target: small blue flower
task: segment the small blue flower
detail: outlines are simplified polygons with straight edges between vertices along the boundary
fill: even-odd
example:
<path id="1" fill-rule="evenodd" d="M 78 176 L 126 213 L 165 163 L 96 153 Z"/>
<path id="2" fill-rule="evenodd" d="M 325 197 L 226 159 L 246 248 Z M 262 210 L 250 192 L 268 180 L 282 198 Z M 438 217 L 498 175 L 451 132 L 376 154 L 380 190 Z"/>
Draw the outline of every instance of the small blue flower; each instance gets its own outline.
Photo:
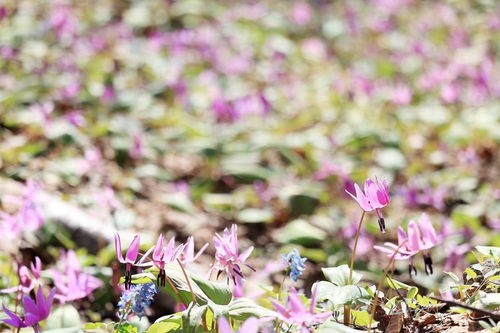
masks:
<path id="1" fill-rule="evenodd" d="M 283 259 L 288 263 L 288 269 L 290 270 L 289 275 L 292 281 L 297 282 L 299 275 L 300 277 L 305 269 L 305 263 L 307 259 L 305 258 L 301 258 L 299 253 L 296 248 L 291 251 L 291 252 L 286 255 L 282 255 Z"/>
<path id="2" fill-rule="evenodd" d="M 134 314 L 142 318 L 145 314 L 145 308 L 149 306 L 153 300 L 157 292 L 157 286 L 153 283 L 146 283 L 142 284 L 132 285 L 130 289 L 123 292 L 122 293 L 120 300 L 118 304 L 119 311 L 118 315 L 121 320 L 125 320 L 128 316 Z"/>

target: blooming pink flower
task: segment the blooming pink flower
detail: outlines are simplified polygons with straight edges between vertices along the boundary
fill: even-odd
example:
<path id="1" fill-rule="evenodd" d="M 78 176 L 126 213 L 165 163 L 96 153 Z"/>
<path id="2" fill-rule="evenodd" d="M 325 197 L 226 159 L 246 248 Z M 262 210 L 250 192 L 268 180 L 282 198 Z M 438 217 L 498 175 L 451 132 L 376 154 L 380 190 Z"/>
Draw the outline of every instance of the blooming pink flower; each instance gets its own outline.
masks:
<path id="1" fill-rule="evenodd" d="M 55 298 L 59 300 L 61 303 L 81 299 L 89 295 L 93 291 L 103 285 L 102 281 L 88 274 L 82 272 L 80 263 L 74 251 L 70 250 L 70 251 L 62 253 L 60 261 L 62 264 L 62 269 L 60 270 L 55 269 L 51 270 L 52 275 L 56 289 Z"/>
<path id="2" fill-rule="evenodd" d="M 389 192 L 387 182 L 384 180 L 380 181 L 376 177 L 374 182 L 371 178 L 366 180 L 364 186 L 364 193 L 361 189 L 356 183 L 354 184 L 355 190 L 355 194 L 352 193 L 346 190 L 346 191 L 359 205 L 366 212 L 375 210 L 379 218 L 378 221 L 381 232 L 385 232 L 385 221 L 383 217 L 382 213 L 380 209 L 388 205 L 389 201 Z"/>
<path id="3" fill-rule="evenodd" d="M 130 288 L 132 279 L 131 274 L 132 267 L 135 265 L 136 261 L 139 252 L 140 240 L 140 235 L 135 235 L 126 253 L 126 257 L 123 259 L 121 244 L 121 240 L 119 234 L 115 234 L 115 248 L 117 256 L 119 262 L 126 264 L 125 284 L 125 288 L 128 289 Z"/>
<path id="4" fill-rule="evenodd" d="M 229 323 L 224 316 L 220 316 L 218 320 L 219 333 L 234 333 L 232 332 L 239 333 L 257 333 L 258 331 L 259 320 L 257 318 L 253 317 L 249 318 L 244 322 L 243 322 L 238 331 L 233 331 Z"/>
<path id="5" fill-rule="evenodd" d="M 253 250 L 253 246 L 244 251 L 243 253 L 239 254 L 237 234 L 237 226 L 233 224 L 230 230 L 224 229 L 222 237 L 218 234 L 216 234 L 213 239 L 213 243 L 216 250 L 215 258 L 216 260 L 210 271 L 218 270 L 218 275 L 222 272 L 225 271 L 228 277 L 232 279 L 235 285 L 241 284 L 243 280 L 243 274 L 240 266 L 243 264 L 252 269 L 248 264 L 245 264 L 245 262 Z"/>
<path id="6" fill-rule="evenodd" d="M 413 264 L 412 257 L 421 251 L 423 254 L 426 274 L 433 274 L 432 261 L 429 250 L 441 242 L 445 236 L 443 233 L 437 234 L 428 216 L 424 213 L 417 222 L 411 220 L 408 225 L 408 232 L 406 233 L 403 228 L 398 227 L 398 245 L 388 242 L 383 244 L 385 246 L 376 246 L 373 248 L 385 253 L 390 257 L 394 256 L 394 260 L 404 260 L 409 259 L 410 261 L 409 266 L 410 276 L 414 271 L 416 275 L 416 270 Z"/>
<path id="7" fill-rule="evenodd" d="M 42 288 L 38 288 L 36 296 L 36 302 L 28 296 L 24 296 L 24 310 L 25 312 L 23 318 L 21 318 L 10 311 L 4 306 L 3 307 L 4 312 L 8 315 L 9 319 L 2 319 L 3 322 L 15 327 L 20 328 L 32 326 L 36 333 L 41 332 L 38 324 L 39 322 L 48 318 L 52 305 L 55 292 L 55 288 L 51 290 L 47 298 L 44 297 Z"/>
<path id="8" fill-rule="evenodd" d="M 288 308 L 279 303 L 275 299 L 271 299 L 272 304 L 278 313 L 279 318 L 290 325 L 297 325 L 303 333 L 307 333 L 310 332 L 310 327 L 323 323 L 332 315 L 332 311 L 317 313 L 315 313 L 316 307 L 316 287 L 313 286 L 312 294 L 309 309 L 304 305 L 299 297 L 295 288 L 291 288 L 288 299 Z"/>
<path id="9" fill-rule="evenodd" d="M 158 281 L 159 286 L 165 286 L 166 277 L 165 268 L 165 264 L 171 263 L 175 261 L 180 255 L 184 249 L 184 245 L 175 246 L 175 237 L 172 237 L 168 243 L 165 247 L 163 246 L 164 242 L 164 236 L 160 235 L 157 242 L 155 246 L 146 253 L 143 257 L 140 262 L 141 265 L 151 265 L 151 263 L 143 263 L 143 259 L 146 258 L 153 248 L 154 250 L 152 257 L 152 264 L 159 268 Z"/>
<path id="10" fill-rule="evenodd" d="M 5 293 L 20 292 L 19 296 L 22 297 L 21 294 L 27 294 L 37 286 L 41 271 L 41 261 L 39 257 L 35 257 L 35 263 L 30 263 L 31 270 L 27 267 L 23 265 L 20 266 L 18 271 L 19 285 L 17 286 L 0 290 L 0 293 Z"/>
<path id="11" fill-rule="evenodd" d="M 180 254 L 179 258 L 182 263 L 187 263 L 195 261 L 201 254 L 205 251 L 209 244 L 207 242 L 195 255 L 194 241 L 194 237 L 190 236 L 184 245 L 183 251 Z"/>

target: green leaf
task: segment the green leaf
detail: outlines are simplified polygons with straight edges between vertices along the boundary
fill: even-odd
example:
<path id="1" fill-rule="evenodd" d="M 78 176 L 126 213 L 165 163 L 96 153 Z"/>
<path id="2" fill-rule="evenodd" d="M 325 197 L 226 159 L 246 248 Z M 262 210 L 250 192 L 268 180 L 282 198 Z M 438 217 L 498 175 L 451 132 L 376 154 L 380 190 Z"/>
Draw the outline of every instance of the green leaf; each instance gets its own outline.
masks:
<path id="1" fill-rule="evenodd" d="M 54 310 L 51 314 L 47 320 L 46 329 L 50 330 L 62 328 L 71 328 L 73 329 L 77 328 L 76 331 L 79 331 L 82 324 L 79 313 L 72 305 L 64 305 Z"/>
<path id="2" fill-rule="evenodd" d="M 138 328 L 128 323 L 124 323 L 115 328 L 114 332 L 117 333 L 136 333 L 138 332 Z"/>
<path id="3" fill-rule="evenodd" d="M 458 276 L 452 272 L 443 272 L 446 274 L 453 280 L 458 283 L 460 280 Z"/>
<path id="4" fill-rule="evenodd" d="M 264 317 L 275 317 L 277 316 L 276 312 L 263 307 L 257 304 L 253 301 L 249 299 L 245 298 L 235 298 L 229 305 L 229 316 L 237 320 L 245 320 L 250 317 L 255 317 L 259 318 Z"/>
<path id="5" fill-rule="evenodd" d="M 266 223 L 271 222 L 273 218 L 273 214 L 271 210 L 265 209 L 264 209 L 247 208 L 240 211 L 237 216 L 237 220 L 244 223 Z"/>
<path id="6" fill-rule="evenodd" d="M 209 280 L 193 274 L 191 278 L 199 287 L 210 300 L 217 304 L 225 305 L 230 303 L 232 296 L 232 291 L 228 285 L 223 283 L 219 283 L 210 281 Z"/>
<path id="7" fill-rule="evenodd" d="M 412 287 L 408 290 L 407 295 L 407 297 L 411 299 L 414 299 L 415 297 L 418 293 L 418 288 L 416 287 Z"/>
<path id="8" fill-rule="evenodd" d="M 361 333 L 366 331 L 357 330 L 331 320 L 330 320 L 318 327 L 319 328 L 315 331 L 318 333 Z"/>
<path id="9" fill-rule="evenodd" d="M 207 305 L 200 306 L 194 303 L 190 303 L 189 307 L 182 313 L 182 333 L 193 333 L 202 331 L 202 319 L 207 309 Z"/>
<path id="10" fill-rule="evenodd" d="M 292 243 L 304 245 L 311 245 L 319 243 L 327 237 L 326 233 L 322 230 L 309 223 L 305 220 L 301 219 L 296 219 L 298 220 L 291 221 L 288 225 L 283 228 L 276 230 L 274 234 L 274 238 L 281 243 Z"/>
<path id="11" fill-rule="evenodd" d="M 478 301 L 474 302 L 478 305 L 479 305 L 484 308 L 491 309 L 496 309 L 500 307 L 500 293 L 485 293 L 481 292 L 481 296 Z"/>
<path id="12" fill-rule="evenodd" d="M 337 286 L 330 282 L 325 281 L 321 281 L 316 284 L 316 296 L 319 301 L 327 300 L 332 303 L 333 307 L 337 307 L 341 305 L 353 305 L 361 303 L 364 301 L 368 301 L 372 298 L 368 292 L 363 288 L 356 286 L 351 285 L 343 286 Z"/>
<path id="13" fill-rule="evenodd" d="M 344 286 L 349 285 L 349 275 L 350 269 L 348 265 L 342 265 L 336 267 L 322 268 L 322 271 L 326 279 L 332 283 L 338 286 Z M 356 285 L 360 282 L 362 278 L 362 274 L 352 271 L 352 281 L 351 285 Z"/>
<path id="14" fill-rule="evenodd" d="M 476 246 L 476 250 L 480 252 L 482 254 L 488 257 L 494 258 L 495 259 L 500 258 L 500 247 L 484 246 Z"/>
<path id="15" fill-rule="evenodd" d="M 477 277 L 477 273 L 473 270 L 471 268 L 467 268 L 466 267 L 465 272 L 467 275 L 468 279 L 475 279 Z"/>
<path id="16" fill-rule="evenodd" d="M 173 322 L 158 322 L 160 323 L 155 323 L 152 325 L 150 327 L 147 331 L 147 333 L 164 333 L 176 330 L 181 327 L 181 323 Z"/>
<path id="17" fill-rule="evenodd" d="M 150 272 L 145 272 L 141 273 L 132 275 L 132 283 L 135 284 L 142 284 L 156 282 L 156 276 Z M 123 284 L 125 281 L 125 277 L 121 277 L 119 283 L 119 284 Z"/>
<path id="18" fill-rule="evenodd" d="M 289 201 L 289 205 L 291 210 L 291 214 L 293 217 L 297 217 L 301 215 L 312 215 L 320 203 L 318 198 L 314 196 L 307 194 L 298 194 L 290 196 Z"/>
<path id="19" fill-rule="evenodd" d="M 363 326 L 368 326 L 370 322 L 371 314 L 366 311 L 361 311 L 351 310 L 351 313 L 354 318 L 354 322 L 356 325 Z"/>

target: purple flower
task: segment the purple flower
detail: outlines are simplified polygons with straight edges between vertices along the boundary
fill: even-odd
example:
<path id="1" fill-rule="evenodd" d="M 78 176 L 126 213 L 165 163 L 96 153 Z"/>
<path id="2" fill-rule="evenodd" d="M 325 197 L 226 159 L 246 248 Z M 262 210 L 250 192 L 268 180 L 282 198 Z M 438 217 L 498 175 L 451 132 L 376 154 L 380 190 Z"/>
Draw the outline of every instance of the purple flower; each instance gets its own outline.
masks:
<path id="1" fill-rule="evenodd" d="M 217 123 L 227 123 L 231 124 L 238 120 L 242 116 L 235 107 L 233 103 L 225 100 L 219 97 L 212 103 L 212 109 L 215 119 Z"/>
<path id="2" fill-rule="evenodd" d="M 121 240 L 119 234 L 115 234 L 115 248 L 118 259 L 120 263 L 125 263 L 126 265 L 125 284 L 125 288 L 128 289 L 130 288 L 132 279 L 131 274 L 132 267 L 135 265 L 136 261 L 139 252 L 140 240 L 140 235 L 135 235 L 126 253 L 126 257 L 123 259 L 121 244 Z"/>
<path id="3" fill-rule="evenodd" d="M 234 333 L 232 332 L 239 333 L 257 333 L 258 331 L 259 321 L 257 318 L 253 317 L 249 318 L 244 322 L 243 322 L 238 331 L 234 331 L 232 330 L 229 322 L 227 321 L 225 317 L 221 316 L 220 316 L 218 320 L 219 333 Z"/>
<path id="4" fill-rule="evenodd" d="M 163 246 L 164 240 L 164 236 L 160 235 L 156 244 L 154 247 L 154 251 L 152 257 L 153 259 L 152 264 L 159 268 L 158 281 L 159 286 L 165 286 L 166 277 L 165 268 L 165 264 L 171 263 L 175 261 L 180 255 L 184 249 L 184 245 L 175 246 L 175 239 L 176 238 L 172 237 L 166 247 Z M 147 252 L 141 261 L 141 265 L 144 258 L 149 254 Z M 145 263 L 142 265 L 150 265 L 150 263 Z"/>
<path id="5" fill-rule="evenodd" d="M 410 276 L 414 271 L 416 275 L 416 270 L 413 264 L 412 257 L 421 251 L 423 254 L 426 274 L 433 274 L 432 261 L 429 250 L 441 242 L 445 236 L 442 234 L 437 234 L 428 216 L 424 213 L 417 222 L 411 220 L 408 225 L 407 234 L 402 227 L 398 227 L 398 245 L 388 242 L 383 244 L 385 246 L 376 246 L 373 248 L 385 253 L 390 257 L 394 256 L 394 260 L 410 260 L 409 264 Z"/>
<path id="6" fill-rule="evenodd" d="M 85 126 L 86 122 L 84 116 L 83 118 L 82 111 L 80 110 L 73 110 L 66 115 L 66 120 L 71 124 L 76 127 L 81 127 Z"/>
<path id="7" fill-rule="evenodd" d="M 299 327 L 303 333 L 310 332 L 311 327 L 325 322 L 332 314 L 332 312 L 315 313 L 316 307 L 316 288 L 314 285 L 313 287 L 311 299 L 309 308 L 304 305 L 299 297 L 295 288 L 291 288 L 289 294 L 287 308 L 273 299 L 270 300 L 278 313 L 278 317 L 286 323 L 290 325 L 295 325 Z"/>
<path id="8" fill-rule="evenodd" d="M 364 193 L 361 189 L 356 183 L 354 184 L 355 190 L 355 194 L 352 193 L 346 190 L 346 191 L 359 205 L 363 210 L 367 212 L 375 210 L 379 218 L 378 221 L 381 232 L 385 232 L 385 222 L 382 213 L 380 209 L 388 205 L 389 203 L 389 192 L 387 182 L 384 180 L 380 181 L 376 177 L 374 182 L 371 178 L 366 180 L 364 186 Z"/>
<path id="9" fill-rule="evenodd" d="M 230 230 L 224 229 L 222 237 L 218 234 L 216 234 L 213 239 L 213 243 L 216 250 L 215 258 L 216 260 L 210 271 L 217 270 L 219 276 L 221 272 L 225 271 L 228 277 L 232 279 L 235 285 L 241 284 L 243 280 L 243 274 L 240 266 L 243 264 L 252 269 L 249 265 L 245 264 L 245 262 L 253 250 L 253 246 L 244 251 L 243 253 L 239 254 L 237 234 L 237 226 L 233 224 Z"/>
<path id="10" fill-rule="evenodd" d="M 9 316 L 9 319 L 2 319 L 3 322 L 12 326 L 19 328 L 32 326 L 35 330 L 35 332 L 40 332 L 38 325 L 39 322 L 48 318 L 52 305 L 55 292 L 55 288 L 51 290 L 47 298 L 44 298 L 42 288 L 39 288 L 36 295 L 36 304 L 34 300 L 27 296 L 24 297 L 24 309 L 25 313 L 22 319 L 10 311 L 4 306 L 3 307 L 4 312 Z"/>
<path id="11" fill-rule="evenodd" d="M 0 293 L 5 293 L 20 292 L 22 294 L 27 294 L 37 286 L 41 271 L 41 261 L 39 257 L 35 257 L 35 264 L 31 263 L 30 266 L 31 270 L 27 267 L 23 265 L 20 266 L 18 272 L 19 285 L 14 287 L 9 288 L 0 290 Z"/>

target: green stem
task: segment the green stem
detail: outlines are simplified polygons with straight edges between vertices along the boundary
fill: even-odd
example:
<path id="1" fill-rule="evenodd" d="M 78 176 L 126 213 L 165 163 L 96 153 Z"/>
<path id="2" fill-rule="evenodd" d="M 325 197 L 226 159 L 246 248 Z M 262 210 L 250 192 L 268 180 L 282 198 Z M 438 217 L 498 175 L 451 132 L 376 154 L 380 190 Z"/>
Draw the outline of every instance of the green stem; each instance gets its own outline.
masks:
<path id="1" fill-rule="evenodd" d="M 354 244 L 351 257 L 349 274 L 348 283 L 350 286 L 352 283 L 352 279 L 355 259 L 358 242 L 361 230 L 361 229 L 365 214 L 365 211 L 363 210 L 355 237 Z M 344 324 L 349 327 L 351 318 L 350 313 L 350 306 L 345 304 L 344 309 Z"/>

